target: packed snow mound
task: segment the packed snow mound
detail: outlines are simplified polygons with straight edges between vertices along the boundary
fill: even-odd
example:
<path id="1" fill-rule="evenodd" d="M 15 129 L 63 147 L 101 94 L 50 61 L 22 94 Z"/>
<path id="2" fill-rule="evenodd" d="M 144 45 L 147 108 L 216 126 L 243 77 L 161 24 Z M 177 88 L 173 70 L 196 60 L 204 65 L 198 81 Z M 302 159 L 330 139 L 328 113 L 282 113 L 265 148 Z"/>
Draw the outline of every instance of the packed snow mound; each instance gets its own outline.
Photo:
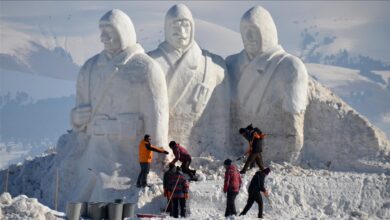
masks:
<path id="1" fill-rule="evenodd" d="M 20 195 L 14 198 L 13 199 L 9 193 L 6 192 L 0 195 L 0 219 L 17 220 L 50 220 L 63 219 L 64 215 L 65 214 L 52 210 L 46 206 L 42 205 L 36 198 L 29 198 L 24 195 Z"/>
<path id="2" fill-rule="evenodd" d="M 379 75 L 381 80 L 375 81 L 364 76 L 361 71 L 352 69 L 319 64 L 305 63 L 306 66 L 310 75 L 319 82 L 329 88 L 353 108 L 357 110 L 361 114 L 367 117 L 371 123 L 378 127 L 386 133 L 388 138 L 390 137 L 390 120 L 386 120 L 386 116 L 390 114 L 390 102 L 386 102 L 385 100 L 390 100 L 390 72 L 382 71 L 374 71 L 374 73 Z"/>
<path id="3" fill-rule="evenodd" d="M 390 170 L 390 143 L 383 132 L 376 128 L 365 118 L 358 113 L 331 91 L 313 79 L 309 80 L 309 92 L 308 96 L 309 102 L 305 113 L 304 130 L 304 146 L 301 152 L 301 164 L 307 164 L 313 167 L 320 168 L 332 167 L 335 170 L 366 172 L 385 172 L 389 174 Z"/>

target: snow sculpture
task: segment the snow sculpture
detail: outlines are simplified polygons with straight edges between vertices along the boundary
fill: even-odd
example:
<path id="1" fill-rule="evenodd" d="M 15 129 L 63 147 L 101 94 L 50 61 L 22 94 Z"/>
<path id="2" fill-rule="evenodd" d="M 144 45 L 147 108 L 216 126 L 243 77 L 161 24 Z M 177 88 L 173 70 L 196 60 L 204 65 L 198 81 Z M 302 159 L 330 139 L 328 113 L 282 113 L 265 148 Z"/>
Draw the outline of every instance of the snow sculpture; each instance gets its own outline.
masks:
<path id="1" fill-rule="evenodd" d="M 73 152 L 69 152 L 61 165 L 61 169 L 65 170 L 64 175 L 75 175 L 63 177 L 67 180 L 74 178 L 80 182 L 75 183 L 75 195 L 80 194 L 78 201 L 110 201 L 114 198 L 120 198 L 125 195 L 122 191 L 135 184 L 137 173 L 133 171 L 139 169 L 138 158 L 138 144 L 146 132 L 153 137 L 154 144 L 160 146 L 167 145 L 169 112 L 166 85 L 164 75 L 157 63 L 144 53 L 143 49 L 136 41 L 136 34 L 131 20 L 124 12 L 115 9 L 108 12 L 100 19 L 99 26 L 101 33 L 101 41 L 104 45 L 104 50 L 87 61 L 83 66 L 78 76 L 77 87 L 76 107 L 70 112 L 75 133 L 70 135 L 72 139 L 78 139 L 69 142 L 78 147 L 73 147 Z"/>
<path id="2" fill-rule="evenodd" d="M 170 115 L 169 124 L 169 137 L 187 148 L 195 156 L 210 154 L 216 156 L 223 156 L 220 151 L 228 146 L 229 112 L 229 86 L 225 74 L 226 69 L 225 64 L 222 58 L 207 51 L 201 49 L 195 41 L 195 22 L 189 9 L 184 4 L 178 4 L 170 8 L 167 13 L 165 19 L 165 41 L 155 50 L 148 53 L 153 58 L 161 65 L 166 78 L 169 100 Z"/>
<path id="3" fill-rule="evenodd" d="M 261 7 L 253 7 L 244 14 L 241 20 L 240 28 L 244 46 L 244 50 L 237 54 L 229 56 L 226 61 L 228 69 L 232 82 L 233 97 L 232 106 L 233 118 L 238 118 L 233 127 L 242 127 L 252 123 L 260 127 L 263 132 L 271 134 L 265 143 L 264 156 L 265 160 L 282 161 L 289 161 L 294 162 L 298 160 L 299 154 L 303 144 L 303 123 L 305 110 L 307 103 L 308 74 L 304 65 L 301 60 L 285 52 L 278 43 L 278 39 L 276 27 L 272 18 L 268 11 Z"/>

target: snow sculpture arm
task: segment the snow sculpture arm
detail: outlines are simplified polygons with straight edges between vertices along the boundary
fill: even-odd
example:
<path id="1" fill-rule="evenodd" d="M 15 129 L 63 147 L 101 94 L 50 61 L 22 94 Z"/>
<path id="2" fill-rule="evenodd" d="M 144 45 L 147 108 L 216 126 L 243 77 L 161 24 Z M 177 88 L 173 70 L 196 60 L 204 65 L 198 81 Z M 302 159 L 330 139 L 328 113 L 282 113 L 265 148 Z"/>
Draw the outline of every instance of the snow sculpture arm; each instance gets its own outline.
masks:
<path id="1" fill-rule="evenodd" d="M 169 112 L 168 101 L 167 89 L 166 84 L 165 77 L 162 71 L 158 65 L 154 61 L 150 61 L 153 62 L 148 65 L 148 70 L 146 74 L 146 85 L 143 85 L 145 93 L 141 94 L 140 106 L 140 110 L 143 114 L 144 119 L 145 131 L 151 134 L 155 139 L 157 146 L 164 146 L 165 143 L 167 145 Z"/>
<path id="2" fill-rule="evenodd" d="M 90 96 L 89 91 L 89 80 L 92 64 L 96 58 L 96 56 L 86 62 L 82 67 L 78 75 L 76 87 L 76 106 L 72 109 L 71 114 L 71 123 L 73 127 L 76 131 L 83 131 L 90 119 L 92 110 L 90 101 L 89 96 Z"/>
<path id="3" fill-rule="evenodd" d="M 210 118 L 210 122 L 213 122 L 213 129 L 214 133 L 219 135 L 213 135 L 214 139 L 213 142 L 217 147 L 218 149 L 222 150 L 226 146 L 230 146 L 229 141 L 230 115 L 230 87 L 229 83 L 227 70 L 225 62 L 221 57 L 213 54 L 212 56 L 212 60 L 215 64 L 214 65 L 213 72 L 209 73 L 215 75 L 216 79 L 216 86 L 212 96 L 209 101 L 212 105 Z"/>
<path id="4" fill-rule="evenodd" d="M 278 73 L 280 71 L 284 73 L 280 74 L 285 77 L 284 82 L 285 82 L 284 89 L 284 96 L 282 105 L 284 110 L 293 114 L 304 112 L 306 108 L 307 104 L 308 77 L 307 71 L 305 66 L 302 61 L 298 58 L 293 56 L 287 56 L 281 63 L 277 69 Z"/>

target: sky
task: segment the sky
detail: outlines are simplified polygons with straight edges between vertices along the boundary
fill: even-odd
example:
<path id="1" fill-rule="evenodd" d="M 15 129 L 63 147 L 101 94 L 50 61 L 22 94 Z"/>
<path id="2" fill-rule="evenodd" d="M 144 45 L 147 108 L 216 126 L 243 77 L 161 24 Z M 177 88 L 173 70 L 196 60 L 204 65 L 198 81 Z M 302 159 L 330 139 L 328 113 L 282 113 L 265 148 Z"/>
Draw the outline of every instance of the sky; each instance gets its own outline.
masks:
<path id="1" fill-rule="evenodd" d="M 298 50 L 299 33 L 296 29 L 302 29 L 311 27 L 322 34 L 338 37 L 339 43 L 336 47 L 343 45 L 353 49 L 357 53 L 361 53 L 390 63 L 390 44 L 386 43 L 390 37 L 390 1 L 0 1 L 0 20 L 24 22 L 28 23 L 30 17 L 54 18 L 82 12 L 87 16 L 89 12 L 101 11 L 103 13 L 113 8 L 124 10 L 131 18 L 133 13 L 140 13 L 145 12 L 149 13 L 164 14 L 173 4 L 184 3 L 191 9 L 194 17 L 224 26 L 235 31 L 239 32 L 239 22 L 242 15 L 250 8 L 257 5 L 265 7 L 272 15 L 278 28 L 280 41 L 293 51 Z M 99 18 L 91 17 L 95 20 Z"/>

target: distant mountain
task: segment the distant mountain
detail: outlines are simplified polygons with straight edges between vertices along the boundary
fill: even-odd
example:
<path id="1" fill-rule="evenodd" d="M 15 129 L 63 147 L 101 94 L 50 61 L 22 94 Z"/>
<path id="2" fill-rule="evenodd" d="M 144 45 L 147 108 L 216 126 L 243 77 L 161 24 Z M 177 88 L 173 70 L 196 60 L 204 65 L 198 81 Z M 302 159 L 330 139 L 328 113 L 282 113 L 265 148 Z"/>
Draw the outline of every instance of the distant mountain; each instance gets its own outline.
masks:
<path id="1" fill-rule="evenodd" d="M 337 38 L 336 36 L 328 35 L 322 35 L 317 31 L 310 29 L 304 29 L 301 33 L 301 38 L 300 55 L 302 59 L 306 62 L 311 63 L 316 63 L 337 66 L 360 70 L 362 75 L 364 75 L 367 77 L 379 82 L 384 82 L 380 77 L 370 71 L 374 70 L 390 70 L 390 65 L 385 63 L 386 62 L 365 55 L 352 53 L 347 49 L 343 48 L 343 45 L 338 45 Z M 333 49 L 337 47 L 337 50 Z"/>

